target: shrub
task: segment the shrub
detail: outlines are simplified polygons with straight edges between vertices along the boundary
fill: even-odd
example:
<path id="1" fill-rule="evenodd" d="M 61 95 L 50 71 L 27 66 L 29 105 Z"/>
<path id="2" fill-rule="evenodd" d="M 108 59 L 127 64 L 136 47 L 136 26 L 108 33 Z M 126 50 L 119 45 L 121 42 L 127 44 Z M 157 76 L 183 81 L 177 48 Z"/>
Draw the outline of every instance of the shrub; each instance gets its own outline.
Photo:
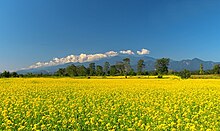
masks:
<path id="1" fill-rule="evenodd" d="M 187 79 L 191 77 L 191 72 L 188 70 L 185 69 L 179 73 L 179 76 L 183 79 Z"/>

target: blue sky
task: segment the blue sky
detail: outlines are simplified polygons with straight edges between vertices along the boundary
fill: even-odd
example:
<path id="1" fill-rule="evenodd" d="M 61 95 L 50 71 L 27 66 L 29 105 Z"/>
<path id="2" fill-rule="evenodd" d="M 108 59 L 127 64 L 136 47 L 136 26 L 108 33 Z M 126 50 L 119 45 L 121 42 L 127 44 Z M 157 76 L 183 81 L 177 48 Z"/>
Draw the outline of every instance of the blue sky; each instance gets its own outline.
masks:
<path id="1" fill-rule="evenodd" d="M 220 61 L 219 51 L 220 47 L 220 2 L 217 0 L 164 0 L 0 0 L 0 71 L 7 70 L 15 70 L 32 65 L 37 62 L 49 61 L 56 57 L 61 58 L 72 54 L 77 55 L 83 53 L 89 54 L 102 53 L 112 50 L 117 51 L 130 49 L 134 52 L 143 48 L 150 50 L 149 56 L 158 58 L 163 57 L 168 57 L 175 60 L 187 59 L 196 57 L 205 60 Z"/>

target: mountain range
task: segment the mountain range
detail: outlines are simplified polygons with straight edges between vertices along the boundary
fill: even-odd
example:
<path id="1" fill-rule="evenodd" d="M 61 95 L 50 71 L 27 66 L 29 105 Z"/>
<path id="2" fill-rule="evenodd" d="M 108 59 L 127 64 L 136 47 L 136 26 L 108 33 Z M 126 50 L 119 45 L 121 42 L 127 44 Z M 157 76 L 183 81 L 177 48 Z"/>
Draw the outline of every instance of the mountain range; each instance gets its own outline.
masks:
<path id="1" fill-rule="evenodd" d="M 135 70 L 136 70 L 136 68 L 138 60 L 143 59 L 145 63 L 145 66 L 146 70 L 151 71 L 155 69 L 155 67 L 154 66 L 157 59 L 152 57 L 146 56 L 127 55 L 117 55 L 119 56 L 109 57 L 105 58 L 94 61 L 91 61 L 93 62 L 97 65 L 102 65 L 102 67 L 107 60 L 111 65 L 116 64 L 114 63 L 121 61 L 125 58 L 130 58 L 131 63 L 130 63 L 132 68 Z M 170 59 L 169 68 L 170 70 L 179 71 L 186 69 L 192 71 L 199 70 L 200 66 L 200 64 L 203 64 L 204 70 L 212 69 L 215 64 L 220 64 L 220 62 L 206 61 L 196 58 L 192 59 L 190 59 L 178 61 Z M 90 63 L 92 62 L 77 63 L 71 63 L 71 62 L 69 63 L 52 66 L 43 67 L 28 69 L 20 70 L 16 72 L 19 74 L 25 74 L 29 73 L 38 74 L 42 73 L 45 74 L 51 74 L 55 72 L 60 68 L 64 68 L 68 66 L 69 65 L 73 64 L 77 66 L 78 65 L 83 65 L 87 67 L 88 67 L 89 63 Z"/>

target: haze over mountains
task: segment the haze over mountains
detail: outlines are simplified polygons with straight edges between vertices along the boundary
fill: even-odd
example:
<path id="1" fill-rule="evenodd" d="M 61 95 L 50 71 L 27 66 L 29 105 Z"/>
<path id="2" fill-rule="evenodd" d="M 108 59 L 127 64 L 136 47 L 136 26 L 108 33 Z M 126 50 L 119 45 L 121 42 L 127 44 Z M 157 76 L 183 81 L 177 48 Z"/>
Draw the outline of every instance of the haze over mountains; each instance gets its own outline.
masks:
<path id="1" fill-rule="evenodd" d="M 97 65 L 99 65 L 103 66 L 104 64 L 104 62 L 108 61 L 111 65 L 115 64 L 117 62 L 121 61 L 125 58 L 130 58 L 131 62 L 132 63 L 130 63 L 133 69 L 136 70 L 136 68 L 138 60 L 143 59 L 145 62 L 145 69 L 149 71 L 156 69 L 154 67 L 156 59 L 156 58 L 151 57 L 144 55 L 135 55 L 123 54 L 119 54 L 114 56 L 109 57 L 105 57 L 97 59 L 93 61 L 85 62 L 71 62 L 63 64 L 54 65 L 48 66 L 38 67 L 21 70 L 17 71 L 17 73 L 21 74 L 32 73 L 36 74 L 43 73 L 43 74 L 52 73 L 56 72 L 59 68 L 64 68 L 68 66 L 69 65 L 73 64 L 77 66 L 78 65 L 83 65 L 87 67 L 88 67 L 89 63 L 93 62 Z M 200 64 L 203 64 L 204 68 L 204 70 L 212 69 L 215 64 L 220 64 L 220 62 L 204 61 L 200 59 L 196 58 L 192 59 L 189 59 L 185 60 L 177 61 L 170 59 L 170 63 L 169 68 L 170 70 L 179 71 L 186 69 L 192 71 L 199 70 Z"/>

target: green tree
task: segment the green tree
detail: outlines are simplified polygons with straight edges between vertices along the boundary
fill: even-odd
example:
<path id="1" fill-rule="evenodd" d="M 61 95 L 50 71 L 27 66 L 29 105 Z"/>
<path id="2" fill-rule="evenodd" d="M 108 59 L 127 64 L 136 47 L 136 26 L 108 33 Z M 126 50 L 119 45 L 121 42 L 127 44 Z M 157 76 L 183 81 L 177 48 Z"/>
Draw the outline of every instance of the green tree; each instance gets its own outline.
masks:
<path id="1" fill-rule="evenodd" d="M 102 76 L 103 74 L 103 67 L 99 65 L 97 65 L 96 68 L 96 75 L 98 76 Z"/>
<path id="2" fill-rule="evenodd" d="M 183 79 L 187 79 L 191 77 L 191 72 L 188 70 L 185 69 L 179 73 L 179 76 Z"/>
<path id="3" fill-rule="evenodd" d="M 204 69 L 203 64 L 200 64 L 200 70 L 199 74 L 202 75 L 204 74 Z"/>
<path id="4" fill-rule="evenodd" d="M 77 67 L 73 64 L 69 66 L 66 68 L 66 70 L 67 74 L 72 77 L 75 76 L 79 75 L 77 73 Z"/>
<path id="5" fill-rule="evenodd" d="M 169 58 L 160 58 L 162 59 L 158 59 L 155 64 L 156 72 L 157 70 L 158 75 L 163 75 L 168 73 L 168 70 L 169 60 L 170 62 Z"/>
<path id="6" fill-rule="evenodd" d="M 125 69 L 124 63 L 120 61 L 121 62 L 116 62 L 116 66 L 115 64 L 116 68 L 116 70 L 120 71 L 119 72 L 119 75 L 124 75 Z"/>
<path id="7" fill-rule="evenodd" d="M 142 75 L 143 73 L 143 69 L 145 66 L 144 61 L 145 60 L 141 59 L 138 61 L 137 68 L 137 73 L 138 75 Z"/>
<path id="8" fill-rule="evenodd" d="M 216 74 L 220 74 L 220 64 L 215 64 L 217 65 L 214 65 L 213 69 L 213 73 Z"/>
<path id="9" fill-rule="evenodd" d="M 59 68 L 59 69 L 55 74 L 59 76 L 65 76 L 66 75 L 66 71 L 65 68 Z"/>
<path id="10" fill-rule="evenodd" d="M 131 68 L 131 69 L 128 75 L 135 76 L 136 75 L 136 71 L 135 73 L 134 69 Z"/>
<path id="11" fill-rule="evenodd" d="M 20 76 L 16 73 L 18 72 L 12 72 L 11 75 L 11 77 L 18 77 Z"/>
<path id="12" fill-rule="evenodd" d="M 127 76 L 131 70 L 130 62 L 130 58 L 125 58 L 124 60 L 123 58 L 124 66 L 124 75 Z"/>
<path id="13" fill-rule="evenodd" d="M 88 70 L 89 68 L 89 74 L 90 76 L 94 76 L 95 74 L 95 63 L 90 63 L 89 66 Z"/>
<path id="14" fill-rule="evenodd" d="M 87 74 L 87 70 L 85 66 L 84 65 L 80 65 L 78 66 L 77 67 L 77 74 L 80 76 L 86 76 Z"/>
<path id="15" fill-rule="evenodd" d="M 116 65 L 112 65 L 111 67 L 110 65 L 110 74 L 111 76 L 115 76 L 117 74 L 117 70 Z"/>
<path id="16" fill-rule="evenodd" d="M 29 77 L 33 77 L 36 76 L 32 73 L 28 73 L 24 76 Z"/>
<path id="17" fill-rule="evenodd" d="M 110 66 L 109 62 L 105 62 L 104 65 L 103 72 L 104 70 L 105 75 L 109 75 L 109 72 Z"/>
<path id="18" fill-rule="evenodd" d="M 1 77 L 8 78 L 11 76 L 9 71 L 4 71 L 1 75 Z"/>

